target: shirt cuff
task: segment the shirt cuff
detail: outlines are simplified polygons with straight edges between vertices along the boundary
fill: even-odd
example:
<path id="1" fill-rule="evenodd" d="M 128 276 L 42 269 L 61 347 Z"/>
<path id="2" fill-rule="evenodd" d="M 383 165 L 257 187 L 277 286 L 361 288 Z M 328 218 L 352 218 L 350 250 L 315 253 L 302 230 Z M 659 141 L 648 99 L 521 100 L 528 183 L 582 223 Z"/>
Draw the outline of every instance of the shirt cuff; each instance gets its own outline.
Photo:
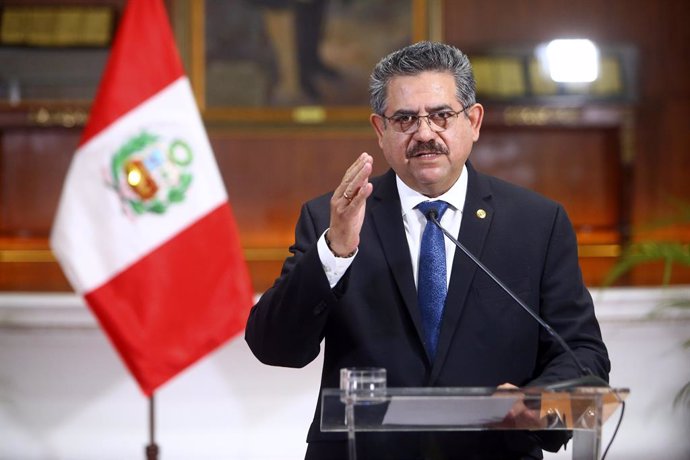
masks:
<path id="1" fill-rule="evenodd" d="M 326 229 L 317 242 L 317 250 L 325 273 L 329 282 L 330 287 L 333 288 L 339 281 L 350 266 L 356 256 L 358 249 L 355 252 L 351 257 L 336 257 L 328 247 L 325 239 Z"/>

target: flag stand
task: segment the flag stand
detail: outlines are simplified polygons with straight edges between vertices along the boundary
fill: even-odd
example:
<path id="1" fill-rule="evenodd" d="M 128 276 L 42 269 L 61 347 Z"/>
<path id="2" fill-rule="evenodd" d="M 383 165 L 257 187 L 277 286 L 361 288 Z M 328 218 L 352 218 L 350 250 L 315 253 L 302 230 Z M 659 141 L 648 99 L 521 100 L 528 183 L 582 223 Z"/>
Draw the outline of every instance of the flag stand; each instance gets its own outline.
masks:
<path id="1" fill-rule="evenodd" d="M 147 445 L 145 450 L 146 454 L 146 460 L 158 460 L 159 449 L 155 441 L 155 414 L 154 395 L 152 394 L 149 398 L 149 444 Z"/>

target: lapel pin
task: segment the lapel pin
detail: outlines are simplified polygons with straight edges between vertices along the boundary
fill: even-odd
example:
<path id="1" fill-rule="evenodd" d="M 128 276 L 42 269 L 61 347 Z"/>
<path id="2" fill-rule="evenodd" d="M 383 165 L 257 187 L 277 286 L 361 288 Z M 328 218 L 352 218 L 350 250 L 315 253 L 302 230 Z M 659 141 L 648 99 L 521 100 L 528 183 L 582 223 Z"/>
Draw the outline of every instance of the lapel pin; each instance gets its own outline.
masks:
<path id="1" fill-rule="evenodd" d="M 476 212 L 476 216 L 481 219 L 483 219 L 485 218 L 487 214 L 485 210 L 481 209 L 478 209 Z"/>

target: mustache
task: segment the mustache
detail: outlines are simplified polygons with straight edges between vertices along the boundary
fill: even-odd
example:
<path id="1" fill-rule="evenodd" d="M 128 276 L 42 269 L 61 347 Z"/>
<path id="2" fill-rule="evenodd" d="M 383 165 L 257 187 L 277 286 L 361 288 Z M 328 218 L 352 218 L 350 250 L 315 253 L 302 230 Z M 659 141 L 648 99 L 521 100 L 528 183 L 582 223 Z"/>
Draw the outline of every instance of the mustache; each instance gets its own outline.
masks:
<path id="1" fill-rule="evenodd" d="M 442 145 L 438 144 L 435 140 L 431 139 L 431 140 L 422 143 L 418 143 L 408 149 L 406 153 L 407 158 L 411 158 L 416 156 L 420 154 L 428 153 L 441 154 L 446 155 L 449 153 L 447 148 Z"/>

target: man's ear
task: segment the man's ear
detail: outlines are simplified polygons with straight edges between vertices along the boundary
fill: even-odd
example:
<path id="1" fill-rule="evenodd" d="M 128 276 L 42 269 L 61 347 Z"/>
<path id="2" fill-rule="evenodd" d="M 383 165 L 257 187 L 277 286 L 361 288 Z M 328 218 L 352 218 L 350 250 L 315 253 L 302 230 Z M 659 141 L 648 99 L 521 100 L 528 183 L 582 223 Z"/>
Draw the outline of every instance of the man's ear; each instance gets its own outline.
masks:
<path id="1" fill-rule="evenodd" d="M 383 148 L 383 136 L 385 129 L 385 120 L 381 116 L 371 113 L 369 120 L 376 133 L 378 139 L 378 143 L 381 148 Z"/>
<path id="2" fill-rule="evenodd" d="M 484 109 L 482 105 L 476 102 L 467 112 L 473 134 L 473 141 L 476 142 L 479 138 L 480 130 L 483 119 Z"/>

